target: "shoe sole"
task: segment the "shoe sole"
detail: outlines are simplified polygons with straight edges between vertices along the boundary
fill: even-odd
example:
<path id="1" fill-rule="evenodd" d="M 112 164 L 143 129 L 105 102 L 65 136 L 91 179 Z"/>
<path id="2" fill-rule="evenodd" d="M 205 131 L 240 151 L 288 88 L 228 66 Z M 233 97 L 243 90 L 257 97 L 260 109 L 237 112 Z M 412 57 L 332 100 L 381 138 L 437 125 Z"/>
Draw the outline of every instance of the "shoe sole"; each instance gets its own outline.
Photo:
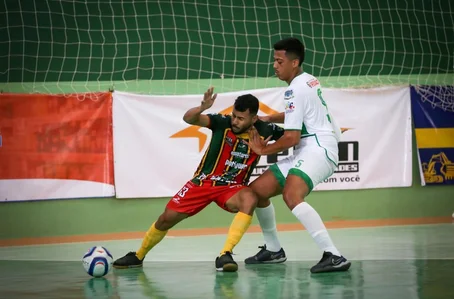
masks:
<path id="1" fill-rule="evenodd" d="M 245 260 L 245 264 L 271 264 L 284 263 L 287 259 L 285 256 L 284 258 L 276 259 L 274 259 L 270 261 L 256 261 L 258 260 L 249 261 Z"/>
<path id="2" fill-rule="evenodd" d="M 125 269 L 134 268 L 138 268 L 143 267 L 143 264 L 139 264 L 141 265 L 135 265 L 123 266 L 113 265 L 114 268 L 119 269 Z"/>
<path id="3" fill-rule="evenodd" d="M 223 267 L 221 268 L 216 268 L 217 271 L 222 272 L 236 272 L 238 270 L 238 266 L 237 264 L 230 263 L 223 265 Z"/>
<path id="4" fill-rule="evenodd" d="M 336 267 L 332 266 L 328 268 L 325 268 L 313 270 L 311 268 L 311 273 L 316 274 L 320 273 L 339 272 L 343 272 L 349 270 L 350 266 L 351 266 L 351 262 L 347 261 L 348 262 L 345 262 Z"/>

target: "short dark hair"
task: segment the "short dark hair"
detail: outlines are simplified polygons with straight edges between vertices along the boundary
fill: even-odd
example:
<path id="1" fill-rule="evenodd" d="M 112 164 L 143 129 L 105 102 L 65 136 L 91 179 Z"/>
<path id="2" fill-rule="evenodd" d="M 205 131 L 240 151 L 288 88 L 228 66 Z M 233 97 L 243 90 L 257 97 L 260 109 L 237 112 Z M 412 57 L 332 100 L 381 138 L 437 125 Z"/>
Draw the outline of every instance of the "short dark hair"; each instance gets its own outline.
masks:
<path id="1" fill-rule="evenodd" d="M 305 52 L 305 48 L 303 44 L 299 39 L 295 38 L 286 38 L 279 41 L 274 44 L 274 50 L 284 50 L 286 51 L 286 55 L 289 56 L 288 54 L 289 54 L 295 57 L 291 57 L 289 58 L 295 59 L 299 59 L 299 66 L 301 66 L 304 61 Z"/>
<path id="2" fill-rule="evenodd" d="M 249 113 L 255 115 L 258 113 L 259 106 L 259 102 L 257 98 L 251 94 L 246 94 L 238 97 L 235 101 L 234 105 L 234 109 L 240 112 L 246 112 L 246 110 L 249 110 Z"/>

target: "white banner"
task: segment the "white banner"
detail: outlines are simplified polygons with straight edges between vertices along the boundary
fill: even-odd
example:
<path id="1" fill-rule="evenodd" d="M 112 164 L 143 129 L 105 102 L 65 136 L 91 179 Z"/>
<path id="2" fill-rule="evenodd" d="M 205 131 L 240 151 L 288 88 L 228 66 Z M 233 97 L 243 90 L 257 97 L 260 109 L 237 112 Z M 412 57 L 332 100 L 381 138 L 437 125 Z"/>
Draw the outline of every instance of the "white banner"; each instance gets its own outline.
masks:
<path id="1" fill-rule="evenodd" d="M 115 195 L 115 190 L 113 185 L 99 182 L 63 179 L 11 179 L 9 180 L 0 180 L 0 202 L 42 200 L 71 198 L 80 198 L 103 197 L 111 197 Z"/>
<path id="2" fill-rule="evenodd" d="M 200 104 L 203 95 L 169 96 L 158 96 L 140 95 L 114 91 L 113 97 L 114 151 L 115 162 L 114 166 L 116 195 L 120 198 L 173 196 L 193 175 L 211 138 L 211 130 L 188 125 L 181 119 L 187 110 Z M 411 186 L 411 123 L 409 87 L 390 87 L 373 89 L 324 89 L 323 95 L 333 116 L 341 127 L 345 129 L 340 145 L 340 161 L 337 173 L 315 188 L 315 190 L 335 190 Z M 259 116 L 284 111 L 282 97 L 284 88 L 272 88 L 219 94 L 213 107 L 204 113 L 218 112 L 230 114 L 235 98 L 242 94 L 253 93 L 261 102 Z M 273 163 L 293 153 L 291 149 L 283 153 L 262 157 L 250 181 L 252 181 Z"/>
<path id="3" fill-rule="evenodd" d="M 405 187 L 412 186 L 412 144 L 410 87 L 404 87 L 387 87 L 368 89 L 323 89 L 323 96 L 326 100 L 330 111 L 343 131 L 339 148 L 339 165 L 336 173 L 314 189 L 319 190 L 365 189 L 370 188 Z"/>

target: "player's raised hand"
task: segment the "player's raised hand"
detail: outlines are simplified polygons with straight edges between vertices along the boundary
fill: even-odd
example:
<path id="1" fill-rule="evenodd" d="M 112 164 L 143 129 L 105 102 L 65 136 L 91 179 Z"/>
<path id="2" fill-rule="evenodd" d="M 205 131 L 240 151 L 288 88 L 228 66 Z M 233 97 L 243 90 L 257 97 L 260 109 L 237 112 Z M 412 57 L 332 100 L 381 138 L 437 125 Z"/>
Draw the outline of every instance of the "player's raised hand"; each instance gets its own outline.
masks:
<path id="1" fill-rule="evenodd" d="M 210 87 L 204 94 L 203 101 L 202 99 L 201 106 L 202 110 L 206 110 L 212 107 L 217 96 L 217 94 L 214 94 L 213 96 L 214 87 Z"/>
<path id="2" fill-rule="evenodd" d="M 262 155 L 262 150 L 267 144 L 270 140 L 272 136 L 269 136 L 267 139 L 263 140 L 259 134 L 255 127 L 251 127 L 251 128 L 248 132 L 249 138 L 249 142 L 247 142 L 248 146 L 258 155 Z"/>

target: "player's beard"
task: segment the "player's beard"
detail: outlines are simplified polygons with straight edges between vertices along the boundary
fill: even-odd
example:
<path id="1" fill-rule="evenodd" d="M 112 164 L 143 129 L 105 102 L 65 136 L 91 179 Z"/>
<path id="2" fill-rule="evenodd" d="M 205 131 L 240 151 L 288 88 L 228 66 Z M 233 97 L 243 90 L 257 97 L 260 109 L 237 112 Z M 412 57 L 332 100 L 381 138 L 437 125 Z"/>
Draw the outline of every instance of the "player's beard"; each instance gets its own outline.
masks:
<path id="1" fill-rule="evenodd" d="M 235 131 L 233 126 L 231 126 L 233 132 L 238 135 L 239 134 L 241 134 L 246 132 L 253 126 L 251 125 L 249 126 L 244 128 L 239 130 L 240 131 Z"/>
<path id="2" fill-rule="evenodd" d="M 235 134 L 239 134 L 243 133 L 244 130 L 238 129 L 237 127 L 233 127 L 232 125 L 232 130 Z"/>

